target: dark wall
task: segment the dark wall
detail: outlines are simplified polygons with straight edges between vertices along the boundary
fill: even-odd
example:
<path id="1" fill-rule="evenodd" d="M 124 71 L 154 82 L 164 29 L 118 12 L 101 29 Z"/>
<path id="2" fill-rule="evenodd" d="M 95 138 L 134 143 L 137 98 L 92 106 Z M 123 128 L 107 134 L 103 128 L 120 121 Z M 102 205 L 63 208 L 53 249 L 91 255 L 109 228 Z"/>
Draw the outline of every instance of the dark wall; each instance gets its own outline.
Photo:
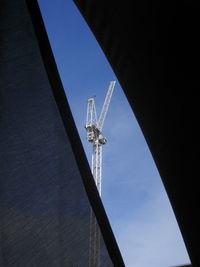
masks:
<path id="1" fill-rule="evenodd" d="M 0 267 L 13 266 L 27 267 L 32 266 L 88 266 L 89 256 L 90 222 L 91 204 L 97 217 L 107 244 L 109 243 L 108 252 L 100 231 L 101 249 L 101 266 L 124 266 L 120 254 L 98 194 L 68 106 L 46 35 L 36 1 L 28 1 L 28 8 L 25 0 L 0 0 L 0 167 Z"/>
<path id="2" fill-rule="evenodd" d="M 193 266 L 198 266 L 200 250 L 199 244 L 200 230 L 200 218 L 198 214 L 199 206 L 199 188 L 197 175 L 198 171 L 196 160 L 198 139 L 197 135 L 198 115 L 198 92 L 200 87 L 199 70 L 200 55 L 199 50 L 200 45 L 198 36 L 199 28 L 199 8 L 194 1 L 150 1 L 146 0 L 138 1 L 113 1 L 74 0 L 77 6 L 90 27 L 108 59 L 127 97 L 145 137 L 162 179 L 180 227 Z"/>

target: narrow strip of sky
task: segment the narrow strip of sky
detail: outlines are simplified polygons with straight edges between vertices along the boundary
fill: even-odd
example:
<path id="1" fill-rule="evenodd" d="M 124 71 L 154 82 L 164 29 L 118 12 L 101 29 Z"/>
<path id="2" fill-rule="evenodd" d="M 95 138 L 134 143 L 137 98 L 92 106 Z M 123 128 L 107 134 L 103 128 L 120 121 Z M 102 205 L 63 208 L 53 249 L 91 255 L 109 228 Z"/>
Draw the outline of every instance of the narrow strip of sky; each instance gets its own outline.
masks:
<path id="1" fill-rule="evenodd" d="M 149 150 L 136 120 L 120 86 L 119 82 L 117 82 L 104 126 L 104 134 L 109 142 L 103 147 L 103 163 L 102 200 L 127 267 L 163 267 L 179 265 L 190 262 L 184 243 L 163 185 Z M 72 1 L 62 0 L 40 0 L 39 3 L 59 71 L 67 97 L 69 101 L 79 134 L 86 152 L 88 159 L 91 163 L 92 148 L 86 139 L 85 124 L 86 120 L 87 98 L 96 96 L 95 100 L 98 114 L 99 114 L 110 80 L 117 80 L 103 53 L 87 25 Z"/>

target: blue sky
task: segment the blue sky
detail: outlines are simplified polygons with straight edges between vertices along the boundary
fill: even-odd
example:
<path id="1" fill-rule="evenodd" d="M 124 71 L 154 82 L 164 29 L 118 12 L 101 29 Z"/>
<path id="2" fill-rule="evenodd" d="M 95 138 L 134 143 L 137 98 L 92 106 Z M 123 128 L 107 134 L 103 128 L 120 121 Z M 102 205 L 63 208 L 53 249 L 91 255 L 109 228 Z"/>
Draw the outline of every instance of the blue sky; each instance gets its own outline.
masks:
<path id="1" fill-rule="evenodd" d="M 95 101 L 98 114 L 101 109 L 109 83 L 112 79 L 117 81 L 103 130 L 108 142 L 103 148 L 103 166 L 102 199 L 104 205 L 126 266 L 131 267 L 165 267 L 185 264 L 190 262 L 175 218 L 160 177 L 141 131 L 117 79 L 114 74 L 102 51 L 84 20 L 71 0 L 40 0 L 39 2 L 53 51 L 66 94 L 89 162 L 91 161 L 92 146 L 87 141 L 84 127 L 86 118 L 87 98 L 96 95 Z"/>

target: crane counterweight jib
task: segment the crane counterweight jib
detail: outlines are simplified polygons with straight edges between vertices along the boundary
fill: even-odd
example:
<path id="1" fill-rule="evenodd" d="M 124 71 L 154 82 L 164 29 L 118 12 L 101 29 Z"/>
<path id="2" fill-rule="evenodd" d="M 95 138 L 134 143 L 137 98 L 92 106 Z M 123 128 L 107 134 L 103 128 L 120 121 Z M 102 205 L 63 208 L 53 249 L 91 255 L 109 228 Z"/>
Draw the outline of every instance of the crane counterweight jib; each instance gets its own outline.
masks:
<path id="1" fill-rule="evenodd" d="M 95 104 L 94 98 L 89 98 L 87 102 L 88 102 L 87 106 L 87 110 L 86 125 L 86 129 L 88 125 L 91 125 L 89 126 L 96 125 L 97 121 L 96 109 Z"/>

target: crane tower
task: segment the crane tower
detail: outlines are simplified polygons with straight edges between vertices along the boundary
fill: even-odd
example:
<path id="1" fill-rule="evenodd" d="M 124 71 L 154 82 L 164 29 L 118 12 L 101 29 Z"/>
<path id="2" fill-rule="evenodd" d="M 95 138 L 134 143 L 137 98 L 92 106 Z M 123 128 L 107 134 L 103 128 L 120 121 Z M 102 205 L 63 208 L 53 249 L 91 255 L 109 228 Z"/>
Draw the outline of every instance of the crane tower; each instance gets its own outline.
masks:
<path id="1" fill-rule="evenodd" d="M 101 195 L 101 191 L 102 169 L 102 145 L 106 144 L 107 141 L 105 137 L 103 136 L 102 131 L 105 119 L 109 106 L 113 92 L 116 81 L 111 81 L 109 85 L 102 109 L 98 119 L 97 117 L 94 98 L 89 98 L 88 101 L 87 109 L 86 126 L 85 126 L 87 133 L 87 140 L 92 143 L 92 164 L 91 169 L 100 197 Z M 89 254 L 89 267 L 94 267 L 92 266 L 99 267 L 100 265 L 100 235 L 98 225 L 94 214 L 91 209 L 90 224 L 90 245 Z"/>

